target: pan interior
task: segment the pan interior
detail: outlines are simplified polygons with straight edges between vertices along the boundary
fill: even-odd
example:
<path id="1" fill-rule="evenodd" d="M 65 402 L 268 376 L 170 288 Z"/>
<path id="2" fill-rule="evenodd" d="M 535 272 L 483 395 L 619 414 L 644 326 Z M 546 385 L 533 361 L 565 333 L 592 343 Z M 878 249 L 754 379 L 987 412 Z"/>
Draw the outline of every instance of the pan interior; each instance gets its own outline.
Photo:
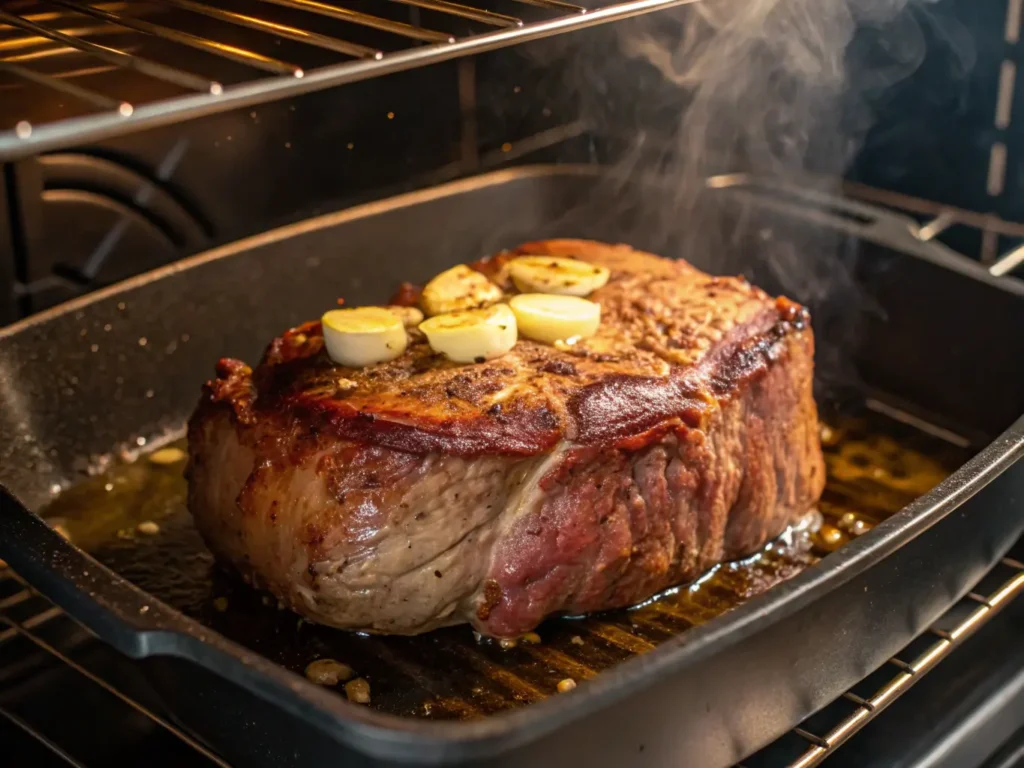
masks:
<path id="1" fill-rule="evenodd" d="M 822 431 L 829 480 L 819 508 L 824 522 L 816 532 L 816 514 L 746 561 L 721 565 L 694 584 L 673 589 L 639 607 L 580 618 L 551 619 L 513 647 L 475 638 L 468 626 L 450 627 L 413 638 L 360 635 L 308 624 L 216 565 L 194 528 L 186 508 L 183 441 L 80 482 L 58 496 L 42 513 L 52 524 L 61 526 L 75 543 L 139 587 L 227 637 L 300 674 L 312 660 L 328 658 L 345 663 L 370 684 L 370 706 L 384 712 L 419 718 L 468 719 L 523 706 L 555 694 L 564 679 L 582 683 L 608 668 L 707 621 L 803 570 L 926 492 L 966 461 L 972 451 L 866 408 L 855 414 L 824 416 Z"/>

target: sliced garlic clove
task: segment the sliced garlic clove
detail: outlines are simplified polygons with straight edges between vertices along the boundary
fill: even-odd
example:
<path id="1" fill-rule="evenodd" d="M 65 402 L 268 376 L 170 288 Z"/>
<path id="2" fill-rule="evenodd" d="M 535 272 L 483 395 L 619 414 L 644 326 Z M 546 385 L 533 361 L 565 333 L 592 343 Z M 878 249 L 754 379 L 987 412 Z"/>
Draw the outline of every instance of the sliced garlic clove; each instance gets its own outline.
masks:
<path id="1" fill-rule="evenodd" d="M 481 362 L 501 356 L 513 348 L 517 339 L 517 328 L 516 317 L 506 304 L 497 304 L 487 308 L 462 311 L 437 315 L 426 320 L 418 326 L 426 336 L 432 349 L 447 356 L 450 360 L 460 363 Z"/>
<path id="2" fill-rule="evenodd" d="M 350 367 L 362 367 L 392 360 L 398 357 L 405 351 L 407 344 L 407 334 L 401 318 L 397 314 L 381 307 L 360 307 L 348 309 L 339 309 L 326 312 L 322 317 L 324 343 L 330 358 L 338 364 Z"/>
<path id="3" fill-rule="evenodd" d="M 598 329 L 600 322 L 600 305 L 585 299 L 573 296 L 533 293 L 516 295 L 510 300 L 509 305 L 516 318 L 519 332 L 523 337 L 551 344 L 556 342 L 592 336 Z"/>
<path id="4" fill-rule="evenodd" d="M 398 316 L 402 321 L 406 328 L 412 328 L 417 326 L 424 318 L 423 312 L 416 307 L 395 305 L 389 305 L 384 308 Z"/>
<path id="5" fill-rule="evenodd" d="M 425 313 L 429 316 L 471 309 L 498 302 L 503 298 L 502 290 L 480 273 L 465 265 L 458 265 L 434 277 L 424 288 L 419 302 Z"/>
<path id="6" fill-rule="evenodd" d="M 574 259 L 544 256 L 525 256 L 512 260 L 508 266 L 509 274 L 517 289 L 523 293 L 538 293 L 580 296 L 586 296 L 605 285 L 611 275 L 607 268 Z"/>

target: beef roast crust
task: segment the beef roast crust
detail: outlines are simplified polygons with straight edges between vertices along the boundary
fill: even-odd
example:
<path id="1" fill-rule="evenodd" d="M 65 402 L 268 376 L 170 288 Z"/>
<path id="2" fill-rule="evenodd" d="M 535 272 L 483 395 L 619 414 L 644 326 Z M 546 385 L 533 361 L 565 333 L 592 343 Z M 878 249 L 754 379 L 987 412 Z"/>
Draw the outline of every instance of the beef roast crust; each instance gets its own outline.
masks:
<path id="1" fill-rule="evenodd" d="M 555 612 L 579 613 L 634 604 L 670 586 L 691 580 L 716 563 L 753 553 L 809 509 L 822 493 L 824 474 L 812 391 L 813 338 L 804 309 L 784 299 L 774 300 L 739 278 L 713 278 L 687 265 L 618 246 L 567 240 L 527 244 L 521 253 L 568 255 L 610 267 L 613 279 L 592 297 L 603 305 L 599 335 L 564 350 L 523 341 L 506 357 L 471 367 L 447 363 L 416 338 L 403 358 L 359 371 L 334 366 L 324 355 L 318 322 L 295 328 L 273 342 L 255 372 L 238 361 L 222 360 L 189 425 L 189 504 L 201 532 L 213 551 L 255 583 L 313 621 L 344 628 L 407 634 L 467 621 L 489 636 L 516 636 Z M 506 255 L 473 265 L 502 284 Z"/>

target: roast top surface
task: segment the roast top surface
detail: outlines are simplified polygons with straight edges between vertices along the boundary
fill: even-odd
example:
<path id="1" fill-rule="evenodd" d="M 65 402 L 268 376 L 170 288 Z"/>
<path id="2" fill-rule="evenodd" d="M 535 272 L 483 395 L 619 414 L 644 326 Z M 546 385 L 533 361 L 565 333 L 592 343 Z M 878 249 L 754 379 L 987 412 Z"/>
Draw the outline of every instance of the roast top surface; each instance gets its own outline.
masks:
<path id="1" fill-rule="evenodd" d="M 435 353 L 421 336 L 414 334 L 405 354 L 393 361 L 359 369 L 337 366 L 325 355 L 319 322 L 294 328 L 273 341 L 254 373 L 238 361 L 222 361 L 208 391 L 213 399 L 229 404 L 242 421 L 254 419 L 259 412 L 283 409 L 350 437 L 412 451 L 440 450 L 463 455 L 491 453 L 531 454 L 550 449 L 562 438 L 581 443 L 634 441 L 671 420 L 697 425 L 738 382 L 764 369 L 784 335 L 803 332 L 808 318 L 802 308 L 784 299 L 775 300 L 741 278 L 711 276 L 683 262 L 665 259 L 624 246 L 574 240 L 554 240 L 529 244 L 475 265 L 498 283 L 511 288 L 503 269 L 511 254 L 569 255 L 611 269 L 611 280 L 590 297 L 601 305 L 602 322 L 595 336 L 555 347 L 521 339 L 512 351 L 497 359 L 470 365 L 455 364 Z"/>

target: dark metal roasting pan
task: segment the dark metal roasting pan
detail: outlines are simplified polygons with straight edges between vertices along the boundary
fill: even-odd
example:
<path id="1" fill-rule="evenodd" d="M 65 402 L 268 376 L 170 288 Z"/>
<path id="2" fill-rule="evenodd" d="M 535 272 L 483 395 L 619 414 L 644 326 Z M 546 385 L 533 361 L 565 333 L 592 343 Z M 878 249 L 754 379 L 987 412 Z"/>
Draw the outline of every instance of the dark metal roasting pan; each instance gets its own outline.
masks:
<path id="1" fill-rule="evenodd" d="M 718 177 L 689 209 L 663 181 L 604 177 L 596 169 L 534 167 L 499 172 L 309 220 L 221 248 L 56 308 L 0 332 L 0 479 L 6 491 L 0 516 L 0 554 L 25 580 L 115 647 L 142 662 L 148 682 L 176 721 L 235 765 L 490 765 L 727 766 L 774 739 L 881 665 L 972 587 L 1024 531 L 1024 282 L 998 277 L 935 243 L 915 238 L 910 220 L 801 188 L 737 177 Z M 307 630 L 320 639 L 344 634 L 296 625 L 283 611 L 265 623 L 275 638 L 228 631 L 207 613 L 176 608 L 175 578 L 203 557 L 154 546 L 146 556 L 151 567 L 172 572 L 168 591 L 145 591 L 146 578 L 70 544 L 38 517 L 57 489 L 75 485 L 104 454 L 175 438 L 196 401 L 200 385 L 220 355 L 255 360 L 268 340 L 286 327 L 317 316 L 340 296 L 353 303 L 384 301 L 400 280 L 422 280 L 446 266 L 520 242 L 556 235 L 620 241 L 688 260 L 713 273 L 745 272 L 769 290 L 782 290 L 810 305 L 816 327 L 822 410 L 873 407 L 959 444 L 966 462 L 937 485 L 834 553 L 714 618 L 603 665 L 575 662 L 589 678 L 574 691 L 495 711 L 437 720 L 358 706 L 333 690 L 317 687 L 276 660 Z M 387 653 L 398 667 L 417 657 L 429 683 L 459 685 L 472 675 L 441 653 L 469 630 L 456 628 L 399 641 L 344 636 L 353 654 Z M 471 658 L 500 678 L 501 651 L 488 646 Z M 629 619 L 608 620 L 628 637 Z M 567 619 L 540 634 L 558 636 Z"/>

